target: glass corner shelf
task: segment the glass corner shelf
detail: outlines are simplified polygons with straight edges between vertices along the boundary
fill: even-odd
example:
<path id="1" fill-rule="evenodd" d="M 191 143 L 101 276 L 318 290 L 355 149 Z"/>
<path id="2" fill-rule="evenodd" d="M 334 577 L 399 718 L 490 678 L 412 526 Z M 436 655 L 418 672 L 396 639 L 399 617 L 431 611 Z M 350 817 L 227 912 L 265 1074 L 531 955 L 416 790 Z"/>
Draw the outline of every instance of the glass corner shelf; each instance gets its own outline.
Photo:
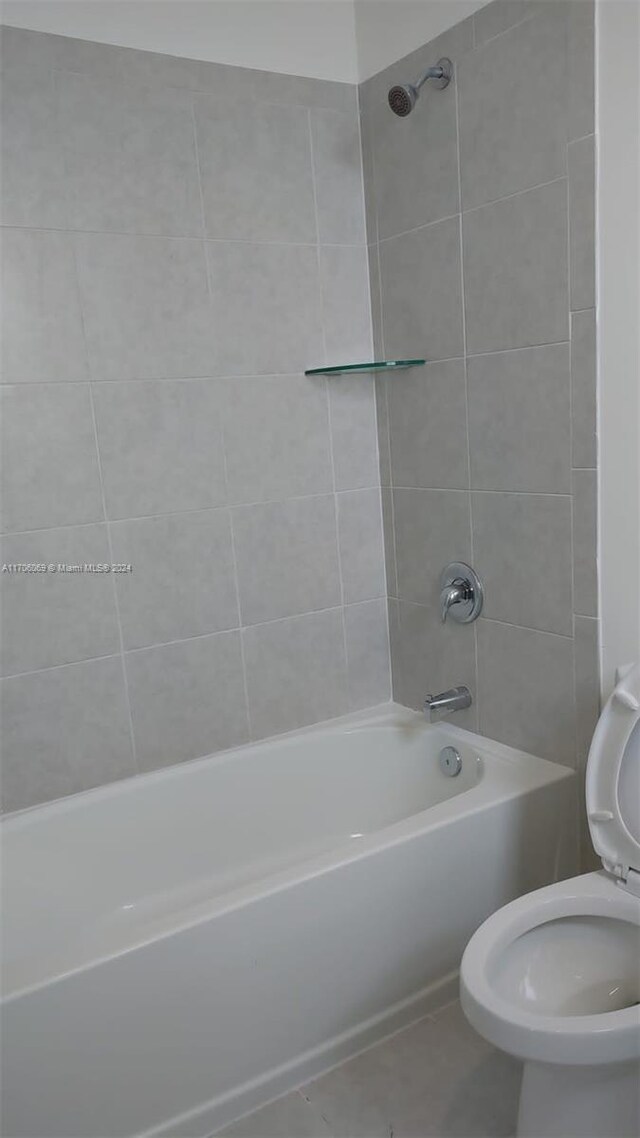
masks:
<path id="1" fill-rule="evenodd" d="M 305 376 L 324 375 L 343 375 L 363 373 L 374 373 L 408 369 L 413 367 L 425 365 L 426 359 L 408 359 L 384 361 L 377 361 L 340 365 L 329 366 L 305 370 Z"/>

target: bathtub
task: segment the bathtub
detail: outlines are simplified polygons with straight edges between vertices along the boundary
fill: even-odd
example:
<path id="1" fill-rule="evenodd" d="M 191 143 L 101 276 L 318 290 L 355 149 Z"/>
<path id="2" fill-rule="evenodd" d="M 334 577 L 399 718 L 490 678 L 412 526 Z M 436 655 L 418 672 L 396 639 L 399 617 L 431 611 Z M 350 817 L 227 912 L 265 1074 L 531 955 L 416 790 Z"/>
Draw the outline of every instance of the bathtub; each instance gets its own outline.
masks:
<path id="1" fill-rule="evenodd" d="M 428 726 L 416 713 L 389 706 L 102 788 L 11 816 L 3 823 L 4 899 L 2 1031 L 4 1138 L 122 1138 L 134 1135 L 203 1138 L 238 1116 L 301 1083 L 453 997 L 461 954 L 471 934 L 490 913 L 519 895 L 575 872 L 575 777 L 571 771 L 451 726 Z M 437 756 L 444 745 L 457 747 L 463 770 L 452 779 L 441 772 Z"/>

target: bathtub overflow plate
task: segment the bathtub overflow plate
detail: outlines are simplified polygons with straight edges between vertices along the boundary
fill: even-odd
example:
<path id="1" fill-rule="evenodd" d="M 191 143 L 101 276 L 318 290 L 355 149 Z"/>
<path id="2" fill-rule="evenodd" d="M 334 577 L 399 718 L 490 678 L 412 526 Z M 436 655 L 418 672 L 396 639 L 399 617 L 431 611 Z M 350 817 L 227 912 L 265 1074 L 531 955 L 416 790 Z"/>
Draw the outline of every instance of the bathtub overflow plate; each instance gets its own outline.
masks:
<path id="1" fill-rule="evenodd" d="M 462 767 L 462 760 L 457 750 L 452 746 L 445 746 L 441 751 L 439 757 L 439 763 L 442 773 L 448 777 L 454 777 L 460 774 Z"/>

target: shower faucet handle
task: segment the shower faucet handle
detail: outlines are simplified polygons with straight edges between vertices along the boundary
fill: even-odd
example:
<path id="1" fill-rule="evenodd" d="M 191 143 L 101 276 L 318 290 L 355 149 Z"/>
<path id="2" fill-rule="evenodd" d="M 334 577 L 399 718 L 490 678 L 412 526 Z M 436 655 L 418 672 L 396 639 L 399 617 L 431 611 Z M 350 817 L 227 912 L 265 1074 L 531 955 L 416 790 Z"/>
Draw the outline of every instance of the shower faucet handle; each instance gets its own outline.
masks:
<path id="1" fill-rule="evenodd" d="M 468 582 L 461 578 L 458 578 L 451 584 L 442 589 L 440 596 L 441 608 L 441 619 L 444 624 L 450 609 L 453 605 L 460 604 L 470 599 L 470 592 Z"/>
<path id="2" fill-rule="evenodd" d="M 440 595 L 441 617 L 443 624 L 449 615 L 458 623 L 469 623 L 475 621 L 481 612 L 484 598 L 482 583 L 473 569 L 464 563 L 454 562 L 445 567 L 440 579 Z"/>

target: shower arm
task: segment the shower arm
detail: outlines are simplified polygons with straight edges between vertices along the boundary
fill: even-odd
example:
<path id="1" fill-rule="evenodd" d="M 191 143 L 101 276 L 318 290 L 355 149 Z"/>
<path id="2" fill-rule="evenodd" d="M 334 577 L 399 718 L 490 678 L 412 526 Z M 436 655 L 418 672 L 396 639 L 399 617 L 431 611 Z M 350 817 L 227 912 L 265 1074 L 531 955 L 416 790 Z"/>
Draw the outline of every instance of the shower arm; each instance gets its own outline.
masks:
<path id="1" fill-rule="evenodd" d="M 413 84 L 415 91 L 419 92 L 424 84 L 430 79 L 443 79 L 446 73 L 444 67 L 437 65 L 435 66 L 429 67 L 417 82 Z"/>

